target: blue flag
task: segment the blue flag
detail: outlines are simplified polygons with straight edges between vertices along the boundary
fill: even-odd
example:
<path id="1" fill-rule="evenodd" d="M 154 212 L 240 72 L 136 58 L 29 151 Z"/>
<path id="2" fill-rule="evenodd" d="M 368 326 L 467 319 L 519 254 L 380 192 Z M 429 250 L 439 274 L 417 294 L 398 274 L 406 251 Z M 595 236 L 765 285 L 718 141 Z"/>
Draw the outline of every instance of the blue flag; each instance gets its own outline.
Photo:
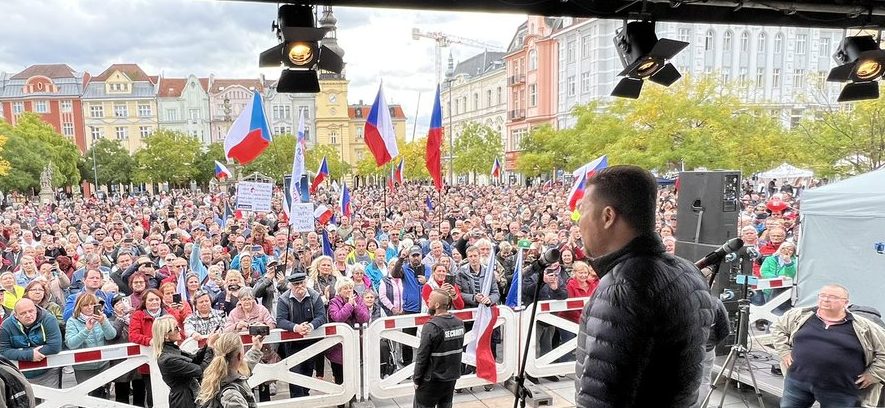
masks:
<path id="1" fill-rule="evenodd" d="M 324 229 L 322 233 L 322 239 L 323 255 L 332 257 L 334 256 L 334 252 L 332 248 L 331 243 L 329 239 L 328 232 Z"/>
<path id="2" fill-rule="evenodd" d="M 226 200 L 225 199 L 224 211 L 222 219 L 222 224 L 223 224 L 222 228 L 227 228 L 228 220 L 234 216 L 233 211 L 232 213 L 231 209 Z"/>
<path id="3" fill-rule="evenodd" d="M 430 196 L 429 195 L 426 199 L 426 205 L 429 211 L 432 211 L 434 208 L 432 202 L 430 198 Z"/>
<path id="4" fill-rule="evenodd" d="M 517 257 L 515 262 L 515 266 L 513 275 L 508 292 L 505 303 L 508 307 L 515 308 L 521 306 L 522 279 L 523 259 L 523 249 L 519 249 Z"/>

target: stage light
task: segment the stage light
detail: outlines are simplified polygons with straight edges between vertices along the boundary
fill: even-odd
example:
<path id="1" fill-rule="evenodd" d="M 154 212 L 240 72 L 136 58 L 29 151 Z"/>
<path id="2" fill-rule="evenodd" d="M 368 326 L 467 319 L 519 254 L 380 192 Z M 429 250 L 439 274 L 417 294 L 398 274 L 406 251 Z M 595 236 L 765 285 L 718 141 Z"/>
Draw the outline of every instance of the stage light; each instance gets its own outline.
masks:
<path id="1" fill-rule="evenodd" d="M 263 52 L 259 57 L 259 67 L 284 67 L 277 85 L 277 93 L 318 93 L 319 89 L 317 70 L 322 70 L 339 73 L 343 70 L 344 65 L 342 57 L 328 47 L 321 44 L 329 29 L 325 28 L 316 28 L 314 10 L 308 5 L 283 4 L 278 11 L 278 18 L 273 27 L 281 43 Z"/>
<path id="2" fill-rule="evenodd" d="M 690 43 L 667 39 L 658 39 L 655 33 L 655 26 L 653 22 L 643 21 L 638 21 L 629 23 L 617 32 L 613 40 L 624 68 L 617 76 L 624 76 L 612 92 L 612 96 L 638 99 L 645 79 L 665 86 L 669 86 L 676 82 L 682 76 L 672 64 L 667 62 L 686 47 Z"/>
<path id="3" fill-rule="evenodd" d="M 885 51 L 880 49 L 878 41 L 871 36 L 854 36 L 843 39 L 833 57 L 839 65 L 833 68 L 827 77 L 827 81 L 834 82 L 847 82 L 836 101 L 843 102 L 870 99 L 875 99 L 879 97 L 879 85 L 877 81 L 885 72 Z"/>

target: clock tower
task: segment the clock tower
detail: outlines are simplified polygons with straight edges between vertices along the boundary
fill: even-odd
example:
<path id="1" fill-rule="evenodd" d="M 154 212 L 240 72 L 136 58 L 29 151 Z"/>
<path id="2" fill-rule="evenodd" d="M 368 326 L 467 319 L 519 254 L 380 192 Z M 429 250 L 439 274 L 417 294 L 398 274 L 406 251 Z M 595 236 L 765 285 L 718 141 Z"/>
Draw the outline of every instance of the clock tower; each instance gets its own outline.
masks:
<path id="1" fill-rule="evenodd" d="M 339 74 L 321 70 L 319 76 L 320 92 L 316 94 L 316 140 L 319 145 L 329 145 L 334 147 L 343 161 L 352 165 L 356 164 L 352 157 L 354 139 L 349 130 L 348 99 L 348 82 L 344 70 Z M 322 17 L 318 20 L 322 28 L 330 28 L 326 36 L 321 43 L 343 57 L 345 53 L 337 43 L 337 19 L 333 14 L 331 6 L 323 6 Z M 331 175 L 336 178 L 344 175 Z"/>

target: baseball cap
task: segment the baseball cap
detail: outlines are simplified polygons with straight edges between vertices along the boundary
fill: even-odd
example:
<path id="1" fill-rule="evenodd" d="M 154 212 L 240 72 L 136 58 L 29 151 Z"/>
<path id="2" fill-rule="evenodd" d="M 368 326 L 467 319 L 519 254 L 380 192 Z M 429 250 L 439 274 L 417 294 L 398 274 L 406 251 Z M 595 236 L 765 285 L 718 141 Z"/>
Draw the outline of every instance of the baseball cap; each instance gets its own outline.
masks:
<path id="1" fill-rule="evenodd" d="M 412 255 L 417 254 L 421 254 L 422 252 L 421 248 L 419 246 L 415 245 L 410 248 L 409 254 Z"/>

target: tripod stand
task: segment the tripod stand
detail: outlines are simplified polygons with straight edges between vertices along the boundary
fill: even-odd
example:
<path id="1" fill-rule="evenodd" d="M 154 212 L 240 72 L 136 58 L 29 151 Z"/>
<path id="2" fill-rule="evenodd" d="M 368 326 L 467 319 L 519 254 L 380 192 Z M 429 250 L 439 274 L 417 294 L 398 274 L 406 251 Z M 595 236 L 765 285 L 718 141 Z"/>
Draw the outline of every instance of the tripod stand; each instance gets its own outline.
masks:
<path id="1" fill-rule="evenodd" d="M 720 370 L 712 384 L 710 390 L 704 398 L 701 408 L 707 408 L 713 392 L 717 387 L 716 385 L 727 371 L 728 371 L 720 401 L 719 407 L 723 406 L 728 385 L 731 380 L 738 359 L 742 359 L 750 376 L 754 390 L 761 408 L 765 408 L 762 396 L 754 375 L 753 369 L 746 355 L 748 351 L 749 310 L 750 306 L 746 296 L 747 292 L 747 284 L 745 280 L 743 285 L 744 295 L 742 299 L 738 301 L 739 307 L 739 315 L 738 330 L 736 340 Z"/>

